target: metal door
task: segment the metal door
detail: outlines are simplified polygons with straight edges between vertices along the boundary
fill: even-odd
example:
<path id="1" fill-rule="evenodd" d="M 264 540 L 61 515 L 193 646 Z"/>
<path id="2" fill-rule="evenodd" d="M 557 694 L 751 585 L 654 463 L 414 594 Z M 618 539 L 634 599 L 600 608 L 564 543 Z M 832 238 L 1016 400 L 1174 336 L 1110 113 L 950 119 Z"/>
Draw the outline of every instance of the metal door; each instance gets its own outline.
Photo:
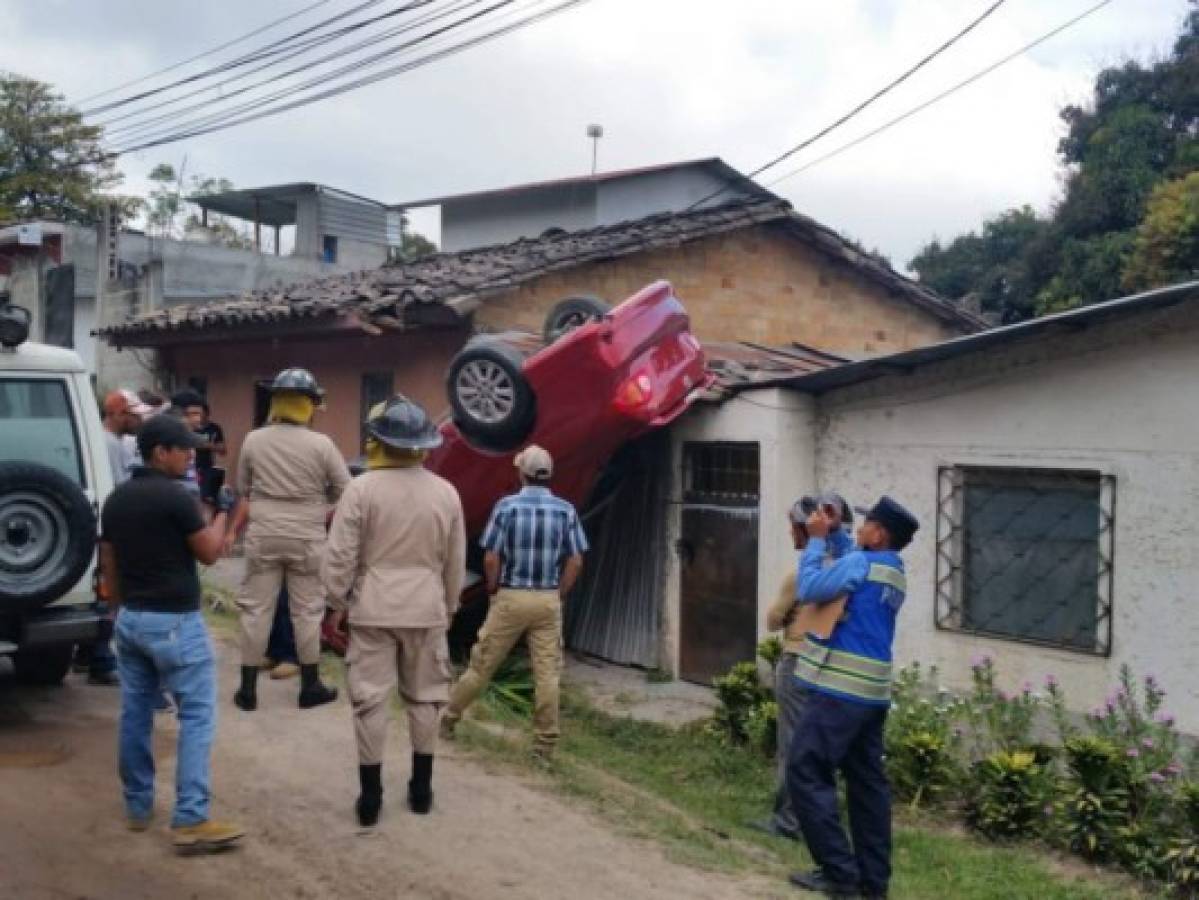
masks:
<path id="1" fill-rule="evenodd" d="M 680 590 L 680 678 L 706 685 L 740 661 L 753 661 L 756 649 L 759 494 L 759 451 L 757 443 L 689 443 L 684 446 L 684 500 L 679 551 L 681 567 Z"/>

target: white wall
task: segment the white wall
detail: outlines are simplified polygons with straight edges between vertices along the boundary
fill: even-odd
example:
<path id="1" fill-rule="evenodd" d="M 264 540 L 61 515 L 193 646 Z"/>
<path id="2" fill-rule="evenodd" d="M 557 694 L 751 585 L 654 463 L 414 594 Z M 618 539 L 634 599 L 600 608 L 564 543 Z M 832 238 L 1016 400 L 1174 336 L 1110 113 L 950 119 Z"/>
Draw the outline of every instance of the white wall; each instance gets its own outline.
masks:
<path id="1" fill-rule="evenodd" d="M 983 353 L 824 396 L 819 401 L 817 475 L 823 485 L 842 485 L 853 502 L 869 502 L 882 492 L 891 494 L 917 514 L 923 526 L 905 555 L 910 593 L 901 616 L 896 648 L 898 661 L 938 662 L 949 685 L 968 685 L 970 659 L 983 652 L 995 657 L 1004 685 L 1014 689 L 1027 679 L 1039 685 L 1047 673 L 1057 675 L 1077 709 L 1087 710 L 1101 702 L 1126 662 L 1140 678 L 1153 673 L 1168 691 L 1167 705 L 1184 730 L 1199 734 L 1199 679 L 1191 668 L 1199 639 L 1199 315 L 1176 312 L 1073 335 L 1062 334 L 1022 347 Z M 1113 644 L 1110 658 L 965 635 L 934 628 L 934 576 L 938 466 L 958 464 L 1096 469 L 1116 477 Z"/>
<path id="2" fill-rule="evenodd" d="M 588 184 L 448 202 L 441 206 L 441 249 L 448 252 L 510 242 L 523 237 L 535 238 L 553 226 L 570 232 L 595 226 L 595 187 Z"/>
<path id="3" fill-rule="evenodd" d="M 758 638 L 765 636 L 765 611 L 776 594 L 781 580 L 795 563 L 786 516 L 793 501 L 814 488 L 815 466 L 813 431 L 814 401 L 808 396 L 782 390 L 763 390 L 739 397 L 718 406 L 698 404 L 672 427 L 673 472 L 682 473 L 683 444 L 690 441 L 722 441 L 759 443 L 761 489 L 759 523 L 758 596 Z M 663 663 L 677 674 L 679 661 L 679 561 L 673 549 L 681 534 L 681 477 L 676 475 L 668 526 L 668 558 L 663 623 Z"/>
<path id="4" fill-rule="evenodd" d="M 637 219 L 665 211 L 682 211 L 723 188 L 728 189 L 703 204 L 709 206 L 730 203 L 746 194 L 742 187 L 729 184 L 707 168 L 688 167 L 601 182 L 598 186 L 595 223 L 602 225 Z"/>

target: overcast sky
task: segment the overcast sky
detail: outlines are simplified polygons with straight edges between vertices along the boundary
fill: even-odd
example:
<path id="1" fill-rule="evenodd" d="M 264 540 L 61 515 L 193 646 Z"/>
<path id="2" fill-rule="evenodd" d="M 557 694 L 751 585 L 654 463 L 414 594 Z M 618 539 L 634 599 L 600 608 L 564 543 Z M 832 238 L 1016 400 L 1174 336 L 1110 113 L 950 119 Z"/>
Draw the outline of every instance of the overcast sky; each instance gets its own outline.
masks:
<path id="1" fill-rule="evenodd" d="M 187 162 L 188 171 L 227 177 L 240 187 L 315 180 L 390 203 L 584 173 L 591 167 L 587 124 L 602 123 L 601 170 L 717 155 L 746 172 L 827 124 L 882 86 L 983 11 L 987 0 L 593 0 L 583 6 L 498 41 L 377 85 L 274 118 L 121 159 L 128 192 L 144 191 L 146 174 L 157 161 Z M 952 237 L 1006 207 L 1027 202 L 1045 211 L 1058 193 L 1059 107 L 1086 100 L 1098 69 L 1131 57 L 1142 59 L 1167 52 L 1187 8 L 1186 0 L 1117 0 L 1080 24 L 933 108 L 862 145 L 773 187 L 799 210 L 889 255 L 900 268 L 929 237 Z M 313 0 L 159 0 L 2 0 L 6 21 L 0 32 L 0 66 L 54 84 L 72 102 L 183 59 L 310 4 Z M 1010 0 L 985 23 L 895 91 L 790 163 L 762 176 L 764 184 L 904 111 L 1093 5 L 1094 0 Z M 335 0 L 236 49 L 244 49 L 352 6 L 352 0 Z M 434 218 L 416 220 L 435 232 Z"/>

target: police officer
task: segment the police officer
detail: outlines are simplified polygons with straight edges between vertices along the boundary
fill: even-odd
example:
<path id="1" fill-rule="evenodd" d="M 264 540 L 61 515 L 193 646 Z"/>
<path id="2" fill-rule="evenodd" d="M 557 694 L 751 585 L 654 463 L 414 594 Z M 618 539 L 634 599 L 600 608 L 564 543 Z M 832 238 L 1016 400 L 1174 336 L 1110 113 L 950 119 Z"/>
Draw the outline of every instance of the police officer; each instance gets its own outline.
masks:
<path id="1" fill-rule="evenodd" d="M 800 562 L 799 587 L 800 603 L 825 603 L 847 594 L 845 613 L 826 640 L 806 637 L 797 659 L 796 676 L 809 692 L 806 712 L 791 741 L 787 778 L 792 803 L 816 870 L 791 875 L 793 885 L 832 896 L 886 897 L 890 875 L 891 833 L 890 791 L 883 764 L 883 730 L 890 703 L 892 647 L 897 615 L 907 593 L 904 568 L 899 552 L 909 544 L 919 525 L 915 517 L 892 498 L 884 496 L 868 511 L 857 533 L 858 547 L 827 568 L 823 565 L 830 520 L 823 508 L 813 512 L 806 525 L 811 538 Z M 838 768 L 845 774 L 850 825 L 854 840 L 852 849 L 840 824 L 836 786 Z"/>
<path id="2" fill-rule="evenodd" d="M 357 742 L 361 791 L 355 810 L 363 827 L 376 824 L 382 801 L 381 768 L 389 719 L 389 694 L 397 685 L 404 702 L 413 752 L 407 802 L 414 813 L 428 813 L 432 803 L 431 776 L 441 709 L 448 700 L 452 676 L 446 633 L 458 603 L 465 572 L 466 540 L 461 502 L 454 486 L 421 466 L 429 450 L 442 444 L 441 435 L 420 406 L 398 395 L 373 409 L 367 425 L 367 471 L 351 483 L 338 504 L 321 573 L 338 626 L 347 609 L 351 630 L 346 660 Z"/>
<path id="3" fill-rule="evenodd" d="M 272 383 L 268 424 L 248 434 L 238 460 L 237 490 L 248 506 L 249 524 L 245 540 L 246 572 L 237 604 L 241 613 L 241 686 L 233 698 L 238 707 L 249 712 L 257 708 L 256 681 L 269 636 L 279 591 L 284 582 L 288 589 L 301 673 L 300 708 L 310 708 L 336 699 L 337 691 L 319 680 L 320 626 L 325 610 L 325 596 L 319 572 L 326 537 L 325 526 L 329 505 L 338 501 L 351 476 L 331 439 L 309 427 L 316 408 L 323 400 L 323 392 L 309 371 L 292 367 L 279 373 Z"/>

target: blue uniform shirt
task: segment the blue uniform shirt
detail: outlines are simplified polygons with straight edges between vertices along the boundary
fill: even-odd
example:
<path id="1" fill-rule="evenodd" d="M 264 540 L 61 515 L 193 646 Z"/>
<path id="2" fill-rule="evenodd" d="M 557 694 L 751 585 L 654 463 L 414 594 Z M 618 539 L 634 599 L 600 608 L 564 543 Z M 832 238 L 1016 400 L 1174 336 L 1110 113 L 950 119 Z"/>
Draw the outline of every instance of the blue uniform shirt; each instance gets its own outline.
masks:
<path id="1" fill-rule="evenodd" d="M 570 503 L 553 495 L 547 487 L 525 486 L 518 494 L 504 498 L 496 506 L 480 541 L 482 548 L 504 558 L 500 581 L 502 587 L 526 590 L 552 590 L 558 587 L 562 562 L 569 557 L 584 553 L 589 547 L 575 509 Z"/>

